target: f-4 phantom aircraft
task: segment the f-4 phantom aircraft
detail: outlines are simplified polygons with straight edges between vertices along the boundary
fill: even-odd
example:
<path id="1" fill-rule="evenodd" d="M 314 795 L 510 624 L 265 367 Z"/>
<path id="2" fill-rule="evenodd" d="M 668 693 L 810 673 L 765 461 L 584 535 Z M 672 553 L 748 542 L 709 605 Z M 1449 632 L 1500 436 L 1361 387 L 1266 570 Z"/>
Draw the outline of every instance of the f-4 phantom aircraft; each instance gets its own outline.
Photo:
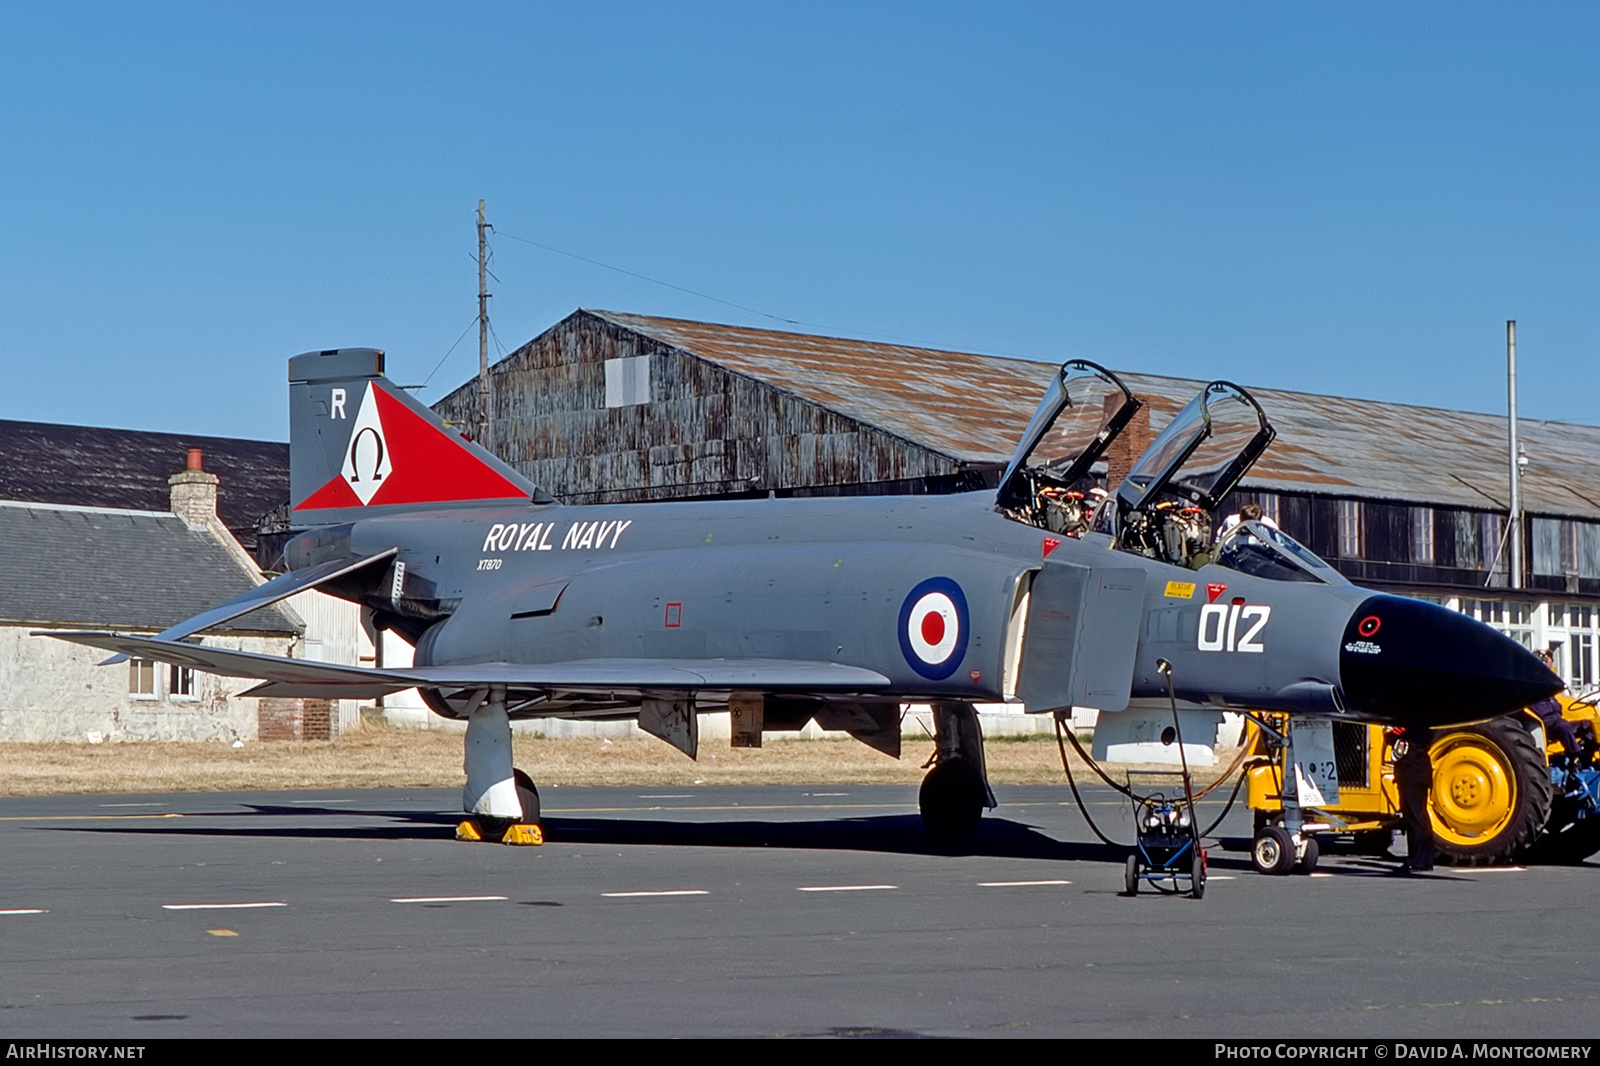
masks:
<path id="1" fill-rule="evenodd" d="M 804 498 L 591 506 L 562 505 L 385 379 L 382 351 L 340 348 L 290 359 L 292 528 L 283 575 L 153 637 L 83 632 L 47 634 L 118 653 L 263 681 L 245 695 L 366 699 L 415 687 L 435 714 L 467 722 L 463 838 L 535 843 L 540 806 L 532 779 L 513 767 L 511 719 L 547 718 L 629 719 L 695 757 L 700 712 L 728 709 L 745 737 L 817 721 L 898 758 L 902 704 L 932 704 L 937 756 L 920 790 L 923 819 L 936 832 L 969 830 L 993 800 L 974 703 L 1020 699 L 1032 713 L 1086 706 L 1110 715 L 1152 701 L 1428 727 L 1489 719 L 1558 691 L 1559 679 L 1519 644 L 1483 624 L 1434 604 L 1360 589 L 1269 522 L 1241 521 L 1215 541 L 1212 515 L 1275 435 L 1258 403 L 1237 385 L 1213 381 L 1176 415 L 1111 494 L 1092 488 L 1091 469 L 1142 404 L 1112 372 L 1084 360 L 1063 364 L 1030 422 L 997 490 L 931 497 Z M 412 668 L 361 668 L 204 647 L 185 639 L 232 618 L 312 587 L 359 604 L 371 625 L 399 633 L 416 649 Z"/>

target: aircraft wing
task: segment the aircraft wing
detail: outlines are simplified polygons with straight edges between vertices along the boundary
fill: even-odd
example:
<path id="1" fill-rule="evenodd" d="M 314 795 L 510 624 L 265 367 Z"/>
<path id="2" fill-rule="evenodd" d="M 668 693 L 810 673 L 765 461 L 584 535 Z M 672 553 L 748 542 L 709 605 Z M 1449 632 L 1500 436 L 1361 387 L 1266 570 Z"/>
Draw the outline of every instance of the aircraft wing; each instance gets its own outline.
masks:
<path id="1" fill-rule="evenodd" d="M 399 548 L 392 548 L 364 558 L 336 560 L 282 574 L 236 597 L 163 631 L 154 639 L 175 642 L 227 621 L 366 567 L 385 561 L 396 555 Z M 130 654 L 118 653 L 98 665 L 111 665 L 125 660 Z"/>
<path id="2" fill-rule="evenodd" d="M 800 692 L 858 692 L 885 689 L 890 683 L 886 675 L 867 669 L 826 662 L 759 659 L 594 659 L 545 664 L 489 663 L 380 670 L 223 649 L 156 638 L 83 631 L 38 631 L 34 634 L 229 676 L 264 679 L 266 683 L 250 690 L 246 695 L 333 698 L 369 698 L 413 687 L 472 689 L 501 684 L 511 688 L 616 694 L 707 689 L 745 689 Z"/>

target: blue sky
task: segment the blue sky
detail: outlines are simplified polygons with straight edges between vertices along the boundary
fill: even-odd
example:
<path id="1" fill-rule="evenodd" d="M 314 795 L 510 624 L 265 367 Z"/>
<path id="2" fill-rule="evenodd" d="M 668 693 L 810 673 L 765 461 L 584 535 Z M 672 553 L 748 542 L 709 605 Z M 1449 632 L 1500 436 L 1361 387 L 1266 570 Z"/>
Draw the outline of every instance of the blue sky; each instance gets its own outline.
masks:
<path id="1" fill-rule="evenodd" d="M 476 314 L 475 205 L 483 197 L 496 230 L 492 356 L 510 350 L 580 306 L 875 338 L 1041 359 L 1091 358 L 1121 369 L 1485 411 L 1504 410 L 1504 320 L 1518 319 L 1523 416 L 1600 422 L 1600 7 L 1572 5 L 802 3 L 324 4 L 2 5 L 0 14 L 0 417 L 279 439 L 286 435 L 285 359 L 298 351 L 344 345 L 385 347 L 392 376 L 433 400 L 476 373 L 476 330 L 434 371 Z M 719 304 L 513 240 L 529 239 L 727 301 Z"/>

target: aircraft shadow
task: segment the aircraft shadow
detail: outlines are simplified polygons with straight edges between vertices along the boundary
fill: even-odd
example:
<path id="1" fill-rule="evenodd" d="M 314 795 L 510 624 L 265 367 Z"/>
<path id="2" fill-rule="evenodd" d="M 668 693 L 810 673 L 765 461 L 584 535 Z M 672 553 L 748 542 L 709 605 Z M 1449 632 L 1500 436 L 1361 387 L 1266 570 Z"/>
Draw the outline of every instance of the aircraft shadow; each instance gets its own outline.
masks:
<path id="1" fill-rule="evenodd" d="M 996 857 L 1123 864 L 1126 849 L 1103 844 L 1056 840 L 1023 823 L 996 817 L 983 818 L 975 835 L 955 842 L 931 836 L 915 814 L 804 821 L 676 821 L 657 819 L 545 817 L 542 824 L 547 842 L 656 846 L 858 851 L 894 854 Z M 48 831 L 154 837 L 207 837 L 247 839 L 434 840 L 448 837 L 460 816 L 443 812 L 249 804 L 250 813 L 185 814 L 182 818 L 135 825 L 62 826 Z M 238 824 L 256 816 L 293 818 L 293 824 Z M 382 819 L 385 824 L 371 824 L 367 819 Z"/>
<path id="2" fill-rule="evenodd" d="M 1002 818 L 983 818 L 975 835 L 955 842 L 930 836 L 917 815 L 889 815 L 823 821 L 752 821 L 674 822 L 650 819 L 548 818 L 543 822 L 546 839 L 551 842 L 690 847 L 763 848 L 860 851 L 893 854 L 972 856 L 1098 862 L 1122 864 L 1126 851 L 1100 844 L 1056 840 L 1025 824 Z"/>

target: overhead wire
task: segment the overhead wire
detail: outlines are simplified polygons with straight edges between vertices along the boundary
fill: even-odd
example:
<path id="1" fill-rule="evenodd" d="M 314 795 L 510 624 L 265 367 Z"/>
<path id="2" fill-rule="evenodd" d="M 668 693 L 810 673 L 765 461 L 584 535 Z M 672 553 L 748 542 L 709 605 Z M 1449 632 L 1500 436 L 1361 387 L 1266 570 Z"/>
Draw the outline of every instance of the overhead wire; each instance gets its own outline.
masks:
<path id="1" fill-rule="evenodd" d="M 776 315 L 658 279 L 516 235 L 497 231 L 500 235 L 557 254 L 694 296 L 788 324 L 806 325 L 798 320 Z"/>
<path id="2" fill-rule="evenodd" d="M 442 357 L 421 385 L 416 387 L 419 389 L 426 388 L 431 379 L 438 371 L 478 320 L 478 315 L 474 314 L 471 320 L 458 337 Z"/>
<path id="3" fill-rule="evenodd" d="M 840 333 L 850 333 L 877 340 L 894 342 L 914 347 L 929 347 L 928 341 L 858 329 L 848 329 L 774 314 L 659 279 L 517 235 L 494 231 L 498 234 L 537 248 L 644 281 L 789 325 Z M 977 351 L 973 353 L 1008 358 L 1023 358 L 1010 353 L 991 351 Z"/>

